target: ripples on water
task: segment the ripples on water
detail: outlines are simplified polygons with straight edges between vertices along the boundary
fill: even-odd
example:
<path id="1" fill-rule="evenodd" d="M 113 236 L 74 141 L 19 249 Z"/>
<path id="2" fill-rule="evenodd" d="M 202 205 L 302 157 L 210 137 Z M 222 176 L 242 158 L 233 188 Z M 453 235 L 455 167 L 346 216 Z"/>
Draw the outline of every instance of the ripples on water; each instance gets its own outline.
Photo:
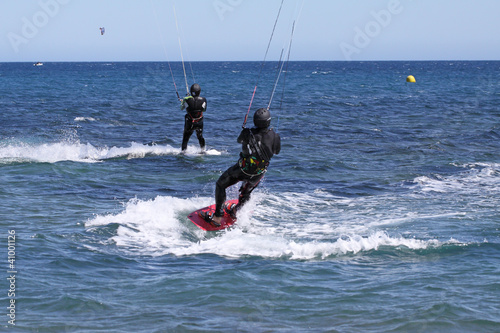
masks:
<path id="1" fill-rule="evenodd" d="M 236 161 L 239 148 L 236 141 L 250 97 L 259 63 L 192 63 L 209 103 L 204 129 L 209 151 L 202 156 L 193 135 L 186 155 L 180 155 L 183 121 L 166 63 L 46 63 L 41 69 L 27 64 L 0 64 L 0 97 L 2 133 L 0 139 L 1 196 L 4 230 L 15 228 L 19 238 L 18 264 L 19 274 L 19 328 L 53 331 L 141 330 L 152 331 L 290 331 L 297 330 L 387 332 L 470 331 L 493 332 L 499 325 L 498 281 L 500 254 L 498 187 L 500 183 L 498 62 L 291 62 L 281 110 L 277 94 L 272 107 L 273 123 L 282 135 L 283 150 L 272 162 L 265 179 L 239 217 L 237 226 L 215 234 L 201 231 L 187 220 L 187 213 L 213 202 L 214 183 L 222 172 Z M 276 64 L 269 62 L 259 86 L 254 108 L 267 104 Z M 404 83 L 408 74 L 416 76 L 417 84 Z M 228 197 L 238 196 L 238 187 L 228 189 Z M 173 73 L 181 74 L 181 64 L 173 63 Z"/>

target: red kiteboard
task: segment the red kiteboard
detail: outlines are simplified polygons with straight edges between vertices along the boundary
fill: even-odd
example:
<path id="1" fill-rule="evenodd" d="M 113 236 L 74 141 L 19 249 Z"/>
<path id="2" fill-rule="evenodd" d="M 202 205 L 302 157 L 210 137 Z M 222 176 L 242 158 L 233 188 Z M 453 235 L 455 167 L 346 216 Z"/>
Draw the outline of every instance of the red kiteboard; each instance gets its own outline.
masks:
<path id="1" fill-rule="evenodd" d="M 215 204 L 210 206 L 202 208 L 193 212 L 188 215 L 188 218 L 197 226 L 203 230 L 208 231 L 214 231 L 221 230 L 227 228 L 235 223 L 237 219 L 233 219 L 230 215 L 225 212 L 220 222 L 221 226 L 216 227 L 207 222 L 201 217 L 200 218 L 199 213 L 208 211 L 213 212 L 215 211 Z M 239 200 L 230 200 L 225 202 L 227 204 L 232 203 L 237 204 Z"/>

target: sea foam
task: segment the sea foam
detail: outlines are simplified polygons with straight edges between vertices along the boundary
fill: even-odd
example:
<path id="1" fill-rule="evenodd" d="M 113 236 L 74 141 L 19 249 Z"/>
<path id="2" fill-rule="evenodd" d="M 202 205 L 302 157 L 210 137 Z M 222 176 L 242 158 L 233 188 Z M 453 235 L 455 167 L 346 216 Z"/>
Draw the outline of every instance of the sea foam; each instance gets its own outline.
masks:
<path id="1" fill-rule="evenodd" d="M 115 158 L 124 158 L 131 159 L 154 155 L 177 155 L 181 154 L 181 149 L 173 147 L 169 145 L 149 145 L 133 142 L 127 147 L 97 147 L 89 143 L 78 143 L 57 142 L 53 143 L 30 144 L 24 143 L 13 143 L 6 145 L 0 145 L 0 163 L 29 162 L 54 163 L 64 161 L 70 161 L 88 163 L 93 163 Z M 189 145 L 185 155 L 199 155 L 200 151 L 199 148 Z M 209 155 L 221 155 L 221 152 L 214 149 L 210 149 L 203 153 Z"/>
<path id="2" fill-rule="evenodd" d="M 399 236 L 392 236 L 381 230 L 366 230 L 364 234 L 346 234 L 334 227 L 323 228 L 321 236 L 313 223 L 301 219 L 282 224 L 279 216 L 289 208 L 281 202 L 281 208 L 277 208 L 266 202 L 270 198 L 261 192 L 255 195 L 239 214 L 237 224 L 232 228 L 217 233 L 201 231 L 187 219 L 187 213 L 213 203 L 213 198 L 199 197 L 183 199 L 167 196 L 161 196 L 148 200 L 132 199 L 124 205 L 124 210 L 117 214 L 99 215 L 87 221 L 85 226 L 89 232 L 111 224 L 119 223 L 116 234 L 104 242 L 113 241 L 119 249 L 128 252 L 154 256 L 167 255 L 175 255 L 179 256 L 205 254 L 214 254 L 226 257 L 237 257 L 254 256 L 269 258 L 307 259 L 322 259 L 371 251 L 376 251 L 381 247 L 388 247 L 394 250 L 405 248 L 412 250 L 418 250 L 442 246 L 442 242 L 433 239 L 424 240 Z M 297 233 L 298 228 L 301 232 Z"/>

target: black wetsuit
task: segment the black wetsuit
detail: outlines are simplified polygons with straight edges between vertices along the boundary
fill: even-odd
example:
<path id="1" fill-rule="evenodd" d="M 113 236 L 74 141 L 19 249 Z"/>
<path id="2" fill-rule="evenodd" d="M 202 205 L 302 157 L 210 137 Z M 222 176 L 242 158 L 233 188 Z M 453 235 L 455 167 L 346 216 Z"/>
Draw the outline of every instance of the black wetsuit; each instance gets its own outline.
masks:
<path id="1" fill-rule="evenodd" d="M 252 191 L 256 188 L 267 170 L 270 160 L 275 154 L 279 154 L 281 147 L 280 136 L 273 129 L 265 128 L 251 128 L 253 129 L 244 128 L 237 139 L 237 143 L 242 143 L 242 150 L 239 161 L 224 172 L 217 181 L 215 193 L 216 203 L 215 216 L 223 216 L 223 205 L 226 200 L 226 188 L 235 184 L 239 181 L 243 181 L 240 191 L 238 204 L 236 206 L 236 210 L 240 209 L 249 199 Z"/>
<path id="2" fill-rule="evenodd" d="M 203 113 L 206 109 L 207 102 L 204 97 L 196 96 L 186 96 L 182 102 L 181 109 L 187 106 L 186 110 L 185 121 L 183 136 L 182 147 L 182 151 L 186 150 L 188 142 L 194 130 L 196 130 L 197 137 L 202 151 L 205 147 L 205 140 L 203 137 Z"/>

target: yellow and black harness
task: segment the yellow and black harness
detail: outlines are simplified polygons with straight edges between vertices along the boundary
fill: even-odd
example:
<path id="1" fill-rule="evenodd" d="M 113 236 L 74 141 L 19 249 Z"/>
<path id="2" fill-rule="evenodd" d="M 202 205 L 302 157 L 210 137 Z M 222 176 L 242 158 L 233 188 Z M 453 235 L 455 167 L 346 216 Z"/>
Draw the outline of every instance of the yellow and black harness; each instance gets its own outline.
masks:
<path id="1" fill-rule="evenodd" d="M 242 172 L 249 176 L 255 176 L 260 175 L 266 172 L 269 164 L 269 158 L 265 151 L 260 145 L 260 140 L 258 143 L 251 130 L 249 131 L 250 135 L 248 145 L 249 154 L 247 155 L 240 152 L 240 157 L 238 163 Z"/>

